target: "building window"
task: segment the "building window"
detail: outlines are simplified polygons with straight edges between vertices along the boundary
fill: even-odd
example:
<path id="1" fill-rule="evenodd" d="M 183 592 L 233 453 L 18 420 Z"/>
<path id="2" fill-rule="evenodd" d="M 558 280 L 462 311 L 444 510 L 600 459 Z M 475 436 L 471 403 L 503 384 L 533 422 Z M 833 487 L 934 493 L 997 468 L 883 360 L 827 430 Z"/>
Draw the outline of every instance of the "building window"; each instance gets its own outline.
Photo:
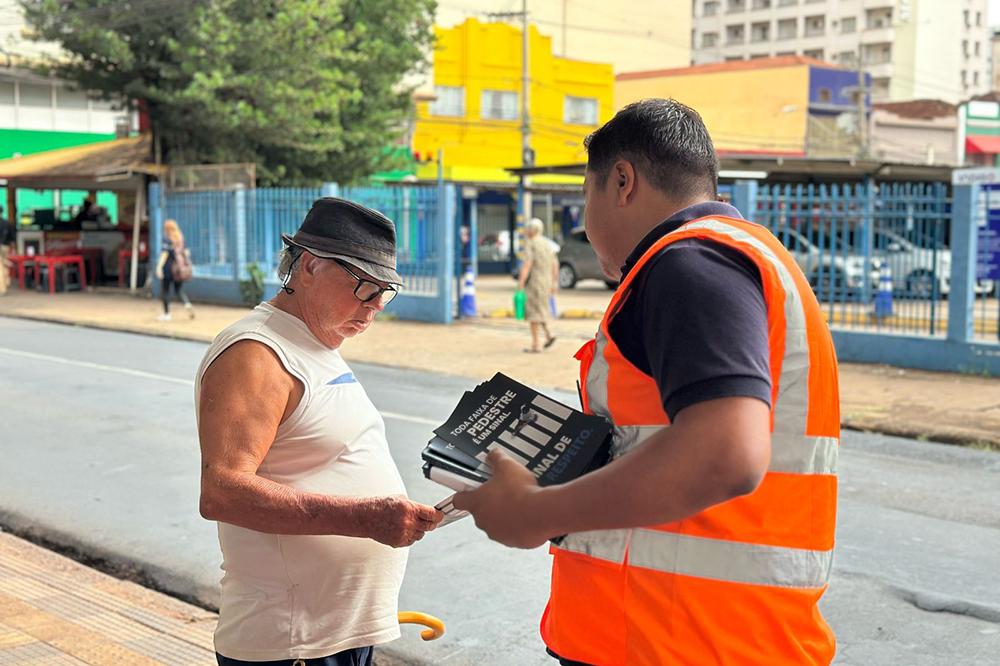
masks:
<path id="1" fill-rule="evenodd" d="M 19 100 L 20 106 L 31 107 L 37 107 L 52 108 L 52 86 L 21 83 L 19 87 L 20 91 Z"/>
<path id="2" fill-rule="evenodd" d="M 980 42 L 976 41 L 978 42 L 974 42 L 974 55 L 977 57 L 981 56 L 980 55 Z"/>
<path id="3" fill-rule="evenodd" d="M 711 48 L 715 47 L 718 43 L 718 33 L 714 32 L 707 32 L 702 34 L 702 48 Z"/>
<path id="4" fill-rule="evenodd" d="M 819 60 L 823 60 L 825 55 L 823 49 L 811 49 L 809 50 L 804 50 L 802 55 L 808 58 L 813 58 Z"/>
<path id="5" fill-rule="evenodd" d="M 871 93 L 873 98 L 877 100 L 887 99 L 889 95 L 890 80 L 888 77 L 872 78 L 872 86 Z"/>
<path id="6" fill-rule="evenodd" d="M 727 13 L 742 12 L 746 10 L 746 0 L 727 0 Z"/>
<path id="7" fill-rule="evenodd" d="M 751 42 L 765 42 L 770 40 L 770 22 L 760 22 L 751 24 Z"/>
<path id="8" fill-rule="evenodd" d="M 433 116 L 464 117 L 465 97 L 464 87 L 452 86 L 435 86 L 435 91 L 436 99 L 431 102 L 430 109 L 430 114 Z"/>
<path id="9" fill-rule="evenodd" d="M 813 36 L 822 36 L 825 32 L 825 15 L 813 15 L 805 18 L 804 36 L 810 37 Z"/>
<path id="10" fill-rule="evenodd" d="M 719 2 L 712 0 L 705 2 L 703 6 L 703 16 L 708 17 L 717 15 L 719 7 Z"/>
<path id="11" fill-rule="evenodd" d="M 13 82 L 0 81 L 0 104 L 9 105 L 15 105 L 15 86 Z"/>
<path id="12" fill-rule="evenodd" d="M 798 0 L 778 0 L 777 5 L 778 7 L 782 7 L 793 6 L 798 4 Z"/>
<path id="13" fill-rule="evenodd" d="M 967 28 L 971 27 L 970 22 L 970 16 L 969 9 L 968 11 L 967 9 L 963 11 L 963 18 L 965 27 Z"/>
<path id="14" fill-rule="evenodd" d="M 797 19 L 793 18 L 791 19 L 782 19 L 777 22 L 777 32 L 779 40 L 786 40 L 795 39 L 797 36 Z"/>
<path id="15" fill-rule="evenodd" d="M 977 11 L 976 14 L 976 26 L 981 28 L 982 24 L 982 16 L 981 12 Z"/>
<path id="16" fill-rule="evenodd" d="M 745 42 L 745 26 L 742 24 L 736 24 L 734 25 L 730 25 L 726 27 L 726 41 L 727 45 L 742 44 Z"/>
<path id="17" fill-rule="evenodd" d="M 856 57 L 856 53 L 853 51 L 844 51 L 837 54 L 836 59 L 841 65 L 849 65 L 853 66 L 855 62 Z"/>
<path id="18" fill-rule="evenodd" d="M 821 103 L 828 103 L 832 102 L 832 92 L 830 88 L 825 87 L 821 87 L 818 91 L 818 101 Z"/>
<path id="19" fill-rule="evenodd" d="M 891 43 L 882 43 L 878 44 L 868 44 L 863 46 L 863 55 L 864 63 L 872 65 L 886 64 L 891 62 L 892 48 Z"/>
<path id="20" fill-rule="evenodd" d="M 866 10 L 866 29 L 879 29 L 891 27 L 892 23 L 892 8 L 881 8 L 879 9 L 872 9 Z"/>
<path id="21" fill-rule="evenodd" d="M 841 28 L 840 33 L 845 34 L 854 33 L 856 30 L 856 26 L 857 22 L 855 17 L 846 17 L 841 20 L 840 27 Z"/>
<path id="22" fill-rule="evenodd" d="M 979 84 L 979 73 L 980 72 L 977 71 L 973 72 L 973 86 L 978 88 Z"/>
<path id="23" fill-rule="evenodd" d="M 767 9 L 771 8 L 771 0 L 753 0 L 753 4 L 752 6 L 754 10 L 758 10 Z"/>
<path id="24" fill-rule="evenodd" d="M 564 121 L 566 124 L 585 125 L 597 125 L 598 121 L 598 103 L 596 98 L 586 98 L 567 95 L 564 99 Z"/>
<path id="25" fill-rule="evenodd" d="M 742 61 L 745 59 L 741 56 L 728 56 L 723 60 L 726 62 L 737 62 Z"/>
<path id="26" fill-rule="evenodd" d="M 749 60 L 760 59 L 768 58 L 770 54 L 766 53 L 761 53 L 757 54 L 753 54 L 749 55 Z"/>
<path id="27" fill-rule="evenodd" d="M 481 94 L 481 117 L 485 119 L 504 120 L 516 120 L 519 116 L 517 105 L 518 105 L 518 93 L 511 91 L 483 90 Z"/>
<path id="28" fill-rule="evenodd" d="M 968 40 L 964 39 L 962 41 L 962 50 L 963 56 L 967 59 L 969 56 Z"/>

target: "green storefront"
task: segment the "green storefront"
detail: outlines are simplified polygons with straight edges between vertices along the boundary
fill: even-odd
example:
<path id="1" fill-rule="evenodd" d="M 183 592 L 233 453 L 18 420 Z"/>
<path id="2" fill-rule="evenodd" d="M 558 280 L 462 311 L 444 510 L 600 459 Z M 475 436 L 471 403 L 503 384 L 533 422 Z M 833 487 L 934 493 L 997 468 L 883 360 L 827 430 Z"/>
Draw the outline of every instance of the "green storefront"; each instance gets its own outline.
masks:
<path id="1" fill-rule="evenodd" d="M 0 128 L 0 159 L 5 159 L 19 155 L 28 155 L 56 149 L 71 147 L 112 140 L 116 138 L 114 134 L 8 129 Z M 17 192 L 17 204 L 18 216 L 22 221 L 27 222 L 32 219 L 32 214 L 35 209 L 56 209 L 56 216 L 70 217 L 70 209 L 81 204 L 87 192 L 78 190 L 64 190 L 60 191 L 20 189 Z M 99 192 L 97 203 L 107 209 L 112 220 L 117 220 L 117 196 L 109 192 Z M 4 214 L 8 215 L 6 188 L 0 186 L 0 204 L 4 209 Z"/>

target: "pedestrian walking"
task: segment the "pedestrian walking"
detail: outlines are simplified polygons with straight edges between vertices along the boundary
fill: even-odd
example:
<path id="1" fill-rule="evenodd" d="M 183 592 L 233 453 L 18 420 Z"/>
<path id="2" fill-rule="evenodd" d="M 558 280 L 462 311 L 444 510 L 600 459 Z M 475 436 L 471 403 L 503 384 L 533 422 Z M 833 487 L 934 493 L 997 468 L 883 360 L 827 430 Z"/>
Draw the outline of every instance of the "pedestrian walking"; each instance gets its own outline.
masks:
<path id="1" fill-rule="evenodd" d="M 545 645 L 563 664 L 830 664 L 836 642 L 817 605 L 829 582 L 836 522 L 839 397 L 836 357 L 828 327 L 814 295 L 792 256 L 766 228 L 744 219 L 734 207 L 716 201 L 718 165 L 712 142 L 698 113 L 674 100 L 651 99 L 628 105 L 587 139 L 588 163 L 585 175 L 586 231 L 608 280 L 621 280 L 595 337 L 576 354 L 581 363 L 581 398 L 585 411 L 607 417 L 614 425 L 611 463 L 572 482 L 541 488 L 531 472 L 496 450 L 489 455 L 493 480 L 454 499 L 492 539 L 513 547 L 534 548 L 554 538 L 550 599 L 540 627 Z"/>
<path id="2" fill-rule="evenodd" d="M 214 641 L 220 665 L 229 666 L 261 662 L 285 665 L 306 663 L 327 666 L 370 666 L 374 646 L 398 638 L 397 604 L 409 547 L 440 522 L 443 515 L 432 507 L 410 501 L 388 447 L 384 421 L 338 350 L 344 342 L 366 331 L 403 282 L 396 270 L 395 225 L 380 213 L 343 199 L 328 197 L 317 200 L 294 236 L 285 235 L 278 273 L 284 285 L 277 295 L 219 334 L 209 348 L 198 371 L 195 396 L 202 453 L 201 514 L 217 522 L 223 559 L 220 613 Z"/>
<path id="3" fill-rule="evenodd" d="M 161 322 L 171 320 L 170 305 L 170 293 L 172 288 L 178 300 L 183 304 L 191 319 L 196 316 L 193 307 L 183 288 L 184 283 L 192 277 L 192 268 L 189 249 L 185 246 L 183 234 L 176 221 L 168 218 L 164 223 L 163 231 L 164 235 L 163 245 L 156 268 L 156 276 L 161 282 L 161 296 L 163 311 L 158 318 Z"/>
<path id="4" fill-rule="evenodd" d="M 544 226 L 540 219 L 532 218 L 525 227 L 524 259 L 518 276 L 518 289 L 525 291 L 525 319 L 529 322 L 532 341 L 531 347 L 522 351 L 530 353 L 539 353 L 543 348 L 548 348 L 556 341 L 549 328 L 552 317 L 551 300 L 554 296 L 558 283 L 558 261 L 549 241 L 542 233 Z M 544 334 L 544 343 L 540 339 L 540 334 Z"/>
<path id="5" fill-rule="evenodd" d="M 0 205 L 0 295 L 5 295 L 8 290 L 10 282 L 10 273 L 11 265 L 8 257 L 13 253 L 13 248 L 16 238 L 15 230 L 11 222 L 6 219 L 3 214 L 3 207 Z"/>

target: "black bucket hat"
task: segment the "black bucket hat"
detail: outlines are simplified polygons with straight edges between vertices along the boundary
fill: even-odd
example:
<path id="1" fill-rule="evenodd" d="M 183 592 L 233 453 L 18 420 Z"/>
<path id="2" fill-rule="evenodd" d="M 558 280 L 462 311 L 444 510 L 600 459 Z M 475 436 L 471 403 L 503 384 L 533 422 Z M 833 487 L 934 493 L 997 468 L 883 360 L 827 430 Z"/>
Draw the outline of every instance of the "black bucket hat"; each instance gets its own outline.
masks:
<path id="1" fill-rule="evenodd" d="M 396 243 L 394 223 L 379 212 L 351 201 L 334 197 L 324 197 L 315 201 L 295 235 L 282 234 L 282 240 L 288 245 L 300 248 L 318 257 L 336 259 L 352 265 L 378 280 L 402 286 L 402 280 L 396 269 Z"/>

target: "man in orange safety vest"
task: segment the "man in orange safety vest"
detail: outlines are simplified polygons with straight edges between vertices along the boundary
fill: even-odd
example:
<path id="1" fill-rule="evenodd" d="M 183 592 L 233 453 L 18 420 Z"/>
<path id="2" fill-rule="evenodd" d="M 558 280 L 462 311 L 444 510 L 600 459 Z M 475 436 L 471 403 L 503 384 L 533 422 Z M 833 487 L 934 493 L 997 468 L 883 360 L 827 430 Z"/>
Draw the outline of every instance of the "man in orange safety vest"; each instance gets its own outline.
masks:
<path id="1" fill-rule="evenodd" d="M 549 652 L 564 664 L 826 664 L 833 660 L 836 640 L 816 606 L 828 586 L 836 521 L 839 400 L 837 364 L 831 337 L 813 292 L 791 255 L 767 229 L 743 218 L 735 208 L 717 201 L 717 157 L 700 115 L 674 100 L 652 99 L 628 105 L 587 139 L 588 163 L 584 182 L 586 231 L 608 279 L 621 280 L 594 339 L 580 350 L 582 408 L 614 423 L 611 463 L 570 483 L 540 489 L 532 473 L 499 452 L 490 454 L 495 477 L 475 491 L 458 494 L 454 506 L 468 510 L 492 539 L 512 547 L 533 548 L 564 534 L 553 552 L 551 594 L 540 628 Z"/>

